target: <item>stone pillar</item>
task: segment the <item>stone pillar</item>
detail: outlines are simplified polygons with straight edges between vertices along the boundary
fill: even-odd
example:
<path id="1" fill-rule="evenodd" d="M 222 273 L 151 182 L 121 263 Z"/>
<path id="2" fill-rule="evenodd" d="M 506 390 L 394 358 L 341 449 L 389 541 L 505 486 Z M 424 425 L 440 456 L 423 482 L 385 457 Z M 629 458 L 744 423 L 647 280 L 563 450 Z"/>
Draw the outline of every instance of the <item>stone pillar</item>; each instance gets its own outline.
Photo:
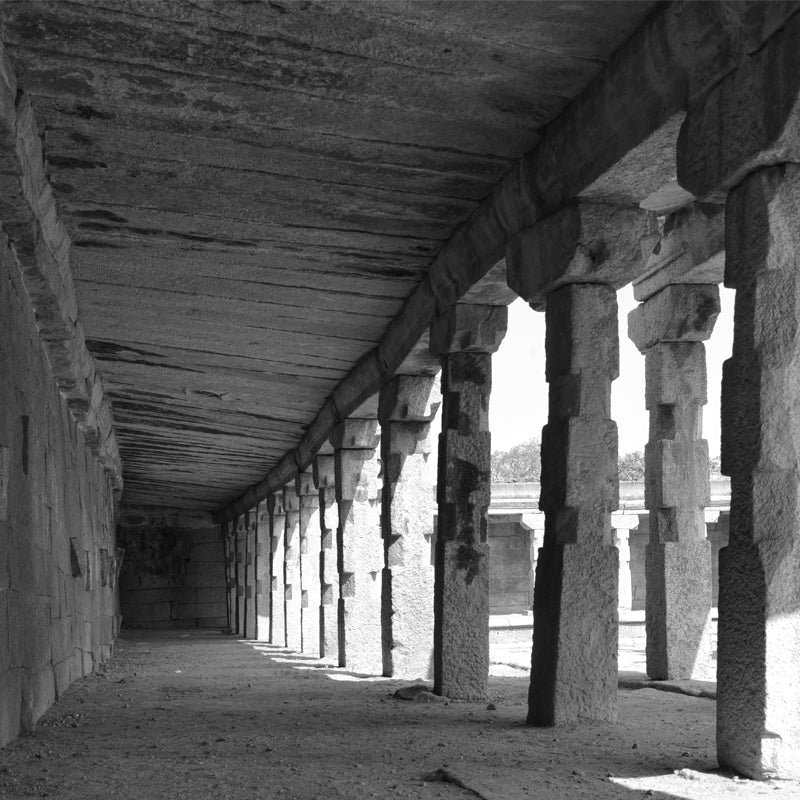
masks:
<path id="1" fill-rule="evenodd" d="M 436 376 L 413 376 L 401 375 L 384 385 L 380 395 L 379 416 L 381 424 L 381 458 L 383 473 L 382 526 L 384 557 L 382 608 L 383 628 L 383 672 L 384 676 L 426 679 L 433 674 L 433 567 L 431 561 L 431 541 L 434 530 L 435 498 L 429 476 L 428 459 L 432 449 L 430 425 L 442 401 Z"/>
<path id="2" fill-rule="evenodd" d="M 284 489 L 285 528 L 284 551 L 284 587 L 285 607 L 286 647 L 300 653 L 303 649 L 302 632 L 302 604 L 300 562 L 300 499 L 294 483 Z"/>
<path id="3" fill-rule="evenodd" d="M 319 494 L 315 487 L 311 469 L 299 474 L 296 480 L 296 490 L 300 503 L 299 538 L 301 593 L 301 617 L 303 652 L 313 656 L 320 656 L 320 577 L 319 573 L 321 544 Z"/>
<path id="4" fill-rule="evenodd" d="M 269 519 L 270 541 L 270 629 L 269 642 L 274 645 L 286 646 L 285 584 L 284 579 L 284 567 L 286 516 L 284 508 L 283 490 L 268 495 L 267 504 Z"/>
<path id="5" fill-rule="evenodd" d="M 246 515 L 242 515 L 237 518 L 235 525 L 236 569 L 236 606 L 237 610 L 236 617 L 237 626 L 236 631 L 237 636 L 245 637 L 246 613 L 246 563 L 247 541 L 247 524 Z"/>
<path id="6" fill-rule="evenodd" d="M 534 724 L 564 724 L 582 719 L 616 720 L 618 624 L 617 594 L 618 554 L 612 543 L 610 514 L 618 505 L 617 430 L 610 416 L 611 381 L 618 376 L 617 298 L 613 287 L 601 284 L 572 284 L 553 291 L 546 300 L 546 375 L 550 390 L 549 418 L 542 435 L 542 478 L 540 507 L 545 513 L 545 536 L 538 563 L 534 599 L 534 627 L 533 658 L 528 721 Z"/>
<path id="7" fill-rule="evenodd" d="M 520 523 L 524 529 L 529 532 L 530 562 L 531 566 L 530 584 L 531 610 L 532 612 L 532 600 L 535 589 L 535 578 L 540 549 L 543 545 L 544 539 L 544 515 L 540 512 L 534 512 L 532 513 L 525 513 L 520 516 Z"/>
<path id="8" fill-rule="evenodd" d="M 618 610 L 631 611 L 633 604 L 633 595 L 631 565 L 630 538 L 630 531 L 638 527 L 639 523 L 639 516 L 615 512 L 612 516 L 613 542 L 618 551 L 619 562 L 618 597 Z"/>
<path id="9" fill-rule="evenodd" d="M 431 330 L 430 351 L 442 360 L 441 388 L 443 401 L 442 426 L 439 442 L 437 495 L 438 505 L 438 532 L 435 549 L 434 624 L 434 692 L 457 699 L 478 700 L 486 696 L 489 661 L 489 556 L 487 511 L 491 492 L 491 441 L 488 426 L 488 411 L 491 386 L 491 356 L 502 340 L 507 325 L 507 309 L 503 306 L 456 305 L 434 321 Z"/>
<path id="10" fill-rule="evenodd" d="M 256 639 L 257 625 L 256 559 L 256 550 L 258 515 L 256 506 L 245 513 L 246 540 L 245 557 L 245 612 L 244 637 L 251 640 Z"/>
<path id="11" fill-rule="evenodd" d="M 729 193 L 726 209 L 726 284 L 736 289 L 733 354 L 724 366 L 722 405 L 722 471 L 731 476 L 730 544 L 720 552 L 719 579 L 717 742 L 719 762 L 752 777 L 800 778 L 800 513 L 800 324 L 800 166 L 787 164 L 754 172 Z"/>
<path id="12" fill-rule="evenodd" d="M 236 560 L 235 537 L 235 520 L 224 524 L 223 528 L 226 564 L 226 576 L 228 627 L 228 633 L 235 633 L 236 629 L 236 615 L 237 611 L 236 588 Z"/>
<path id="13" fill-rule="evenodd" d="M 257 616 L 256 631 L 256 638 L 260 641 L 269 641 L 270 631 L 270 604 L 271 600 L 270 583 L 270 520 L 266 501 L 258 504 L 255 510 L 257 517 L 256 544 L 255 550 L 256 558 L 256 612 Z"/>
<path id="14" fill-rule="evenodd" d="M 381 588 L 383 561 L 380 518 L 380 469 L 379 452 L 380 438 L 377 419 L 347 419 L 337 425 L 330 438 L 335 451 L 335 479 L 339 516 L 337 536 L 338 567 L 340 582 L 338 623 L 339 631 L 339 665 L 356 672 L 378 675 L 382 673 L 381 602 Z"/>
<path id="15" fill-rule="evenodd" d="M 339 660 L 338 604 L 339 596 L 339 580 L 336 541 L 339 524 L 338 519 L 338 507 L 335 490 L 335 474 L 334 455 L 322 454 L 315 458 L 313 466 L 313 475 L 314 483 L 319 493 L 320 549 L 319 560 L 320 595 L 319 616 L 319 645 L 321 658 Z"/>
<path id="16" fill-rule="evenodd" d="M 652 679 L 686 679 L 708 673 L 701 645 L 711 609 L 711 574 L 710 547 L 705 534 L 704 508 L 709 501 L 708 446 L 702 435 L 702 407 L 706 402 L 706 371 L 704 341 L 710 336 L 720 308 L 717 285 L 667 285 L 630 313 L 629 335 L 646 359 L 646 406 L 650 414 L 650 439 L 645 448 L 645 504 L 649 511 L 650 537 L 646 552 L 646 600 L 647 672 Z"/>

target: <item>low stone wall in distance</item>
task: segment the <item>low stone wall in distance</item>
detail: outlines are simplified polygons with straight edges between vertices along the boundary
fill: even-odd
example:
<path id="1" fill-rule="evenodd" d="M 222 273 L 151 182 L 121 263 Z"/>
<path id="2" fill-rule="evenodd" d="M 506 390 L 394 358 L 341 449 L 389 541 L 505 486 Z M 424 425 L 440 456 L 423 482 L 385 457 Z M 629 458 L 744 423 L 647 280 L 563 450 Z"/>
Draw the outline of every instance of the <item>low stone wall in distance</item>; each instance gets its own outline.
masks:
<path id="1" fill-rule="evenodd" d="M 126 508 L 120 518 L 117 530 L 117 543 L 125 552 L 120 579 L 120 599 L 123 627 L 158 628 L 227 628 L 226 585 L 223 543 L 209 514 L 178 509 Z"/>

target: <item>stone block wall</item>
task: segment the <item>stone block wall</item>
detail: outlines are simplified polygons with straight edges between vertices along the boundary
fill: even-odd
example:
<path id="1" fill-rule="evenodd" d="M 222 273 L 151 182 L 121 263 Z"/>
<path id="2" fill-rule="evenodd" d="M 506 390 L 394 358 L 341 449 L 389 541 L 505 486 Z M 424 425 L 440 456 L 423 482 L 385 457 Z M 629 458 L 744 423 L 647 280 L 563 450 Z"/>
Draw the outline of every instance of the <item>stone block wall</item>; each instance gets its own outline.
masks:
<path id="1" fill-rule="evenodd" d="M 531 532 L 525 529 L 513 516 L 497 515 L 489 517 L 488 538 L 490 553 L 490 614 L 530 613 L 533 606 L 533 565 L 531 557 Z"/>
<path id="2" fill-rule="evenodd" d="M 127 627 L 160 628 L 227 628 L 226 580 L 223 542 L 210 514 L 176 509 L 150 508 L 125 508 L 120 516 L 117 532 L 118 545 L 125 551 L 120 578 L 120 597 L 123 625 Z"/>
<path id="3" fill-rule="evenodd" d="M 0 746 L 13 738 L 22 730 L 27 730 L 73 681 L 90 672 L 110 656 L 115 631 L 115 576 L 114 500 L 111 480 L 89 448 L 59 392 L 42 344 L 33 311 L 17 267 L 4 240 L 0 245 L 0 632 Z"/>

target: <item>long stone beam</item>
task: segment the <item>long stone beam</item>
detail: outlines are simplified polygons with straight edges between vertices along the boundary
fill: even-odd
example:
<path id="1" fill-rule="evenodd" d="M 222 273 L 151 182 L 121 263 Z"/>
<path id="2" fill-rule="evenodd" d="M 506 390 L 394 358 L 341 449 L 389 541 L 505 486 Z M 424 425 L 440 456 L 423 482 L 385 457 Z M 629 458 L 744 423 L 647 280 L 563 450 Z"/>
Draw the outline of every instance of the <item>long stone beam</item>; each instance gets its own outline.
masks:
<path id="1" fill-rule="evenodd" d="M 30 102 L 26 94 L 18 89 L 13 68 L 0 42 L 0 221 L 2 225 L 0 247 L 11 248 L 36 315 L 36 324 L 58 388 L 87 443 L 111 477 L 115 493 L 118 497 L 122 488 L 122 467 L 114 431 L 112 415 L 95 362 L 86 346 L 83 330 L 79 320 L 69 258 L 71 242 L 65 227 L 59 218 L 51 187 L 45 172 L 41 140 Z"/>
<path id="2" fill-rule="evenodd" d="M 408 299 L 402 311 L 390 323 L 380 343 L 356 364 L 327 400 L 293 451 L 289 451 L 265 478 L 216 515 L 219 521 L 230 520 L 288 481 L 310 464 L 317 447 L 326 440 L 332 429 L 394 374 L 435 316 L 453 305 L 503 258 L 507 240 L 555 212 L 585 191 L 593 199 L 634 205 L 675 178 L 672 158 L 653 159 L 654 148 L 673 147 L 674 132 L 685 108 L 731 73 L 744 57 L 756 51 L 800 9 L 800 2 L 695 3 L 686 0 L 662 6 L 615 54 L 600 73 L 557 119 L 543 129 L 539 143 L 516 163 L 472 216 L 452 234 L 432 263 L 428 274 Z M 624 158 L 625 169 L 615 169 Z"/>

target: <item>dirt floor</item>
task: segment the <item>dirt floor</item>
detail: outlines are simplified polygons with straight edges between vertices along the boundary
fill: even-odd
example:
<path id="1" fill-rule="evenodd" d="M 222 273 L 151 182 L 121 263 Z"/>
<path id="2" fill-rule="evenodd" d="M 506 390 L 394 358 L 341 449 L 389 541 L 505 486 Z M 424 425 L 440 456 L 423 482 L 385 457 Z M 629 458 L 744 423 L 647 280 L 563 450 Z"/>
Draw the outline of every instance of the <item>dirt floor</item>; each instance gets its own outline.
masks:
<path id="1" fill-rule="evenodd" d="M 533 728 L 525 725 L 527 678 L 523 671 L 508 665 L 493 668 L 490 708 L 484 703 L 401 701 L 391 695 L 403 682 L 360 677 L 267 645 L 241 642 L 219 633 L 126 631 L 104 673 L 78 681 L 41 721 L 33 735 L 23 736 L 0 751 L 0 798 L 98 798 L 119 800 L 276 798 L 335 800 L 342 798 L 534 798 L 542 800 L 665 798 L 688 800 L 774 797 L 800 799 L 800 784 L 785 782 L 751 782 L 717 770 L 714 755 L 714 700 L 650 689 L 620 689 L 619 722 L 562 728 Z"/>

